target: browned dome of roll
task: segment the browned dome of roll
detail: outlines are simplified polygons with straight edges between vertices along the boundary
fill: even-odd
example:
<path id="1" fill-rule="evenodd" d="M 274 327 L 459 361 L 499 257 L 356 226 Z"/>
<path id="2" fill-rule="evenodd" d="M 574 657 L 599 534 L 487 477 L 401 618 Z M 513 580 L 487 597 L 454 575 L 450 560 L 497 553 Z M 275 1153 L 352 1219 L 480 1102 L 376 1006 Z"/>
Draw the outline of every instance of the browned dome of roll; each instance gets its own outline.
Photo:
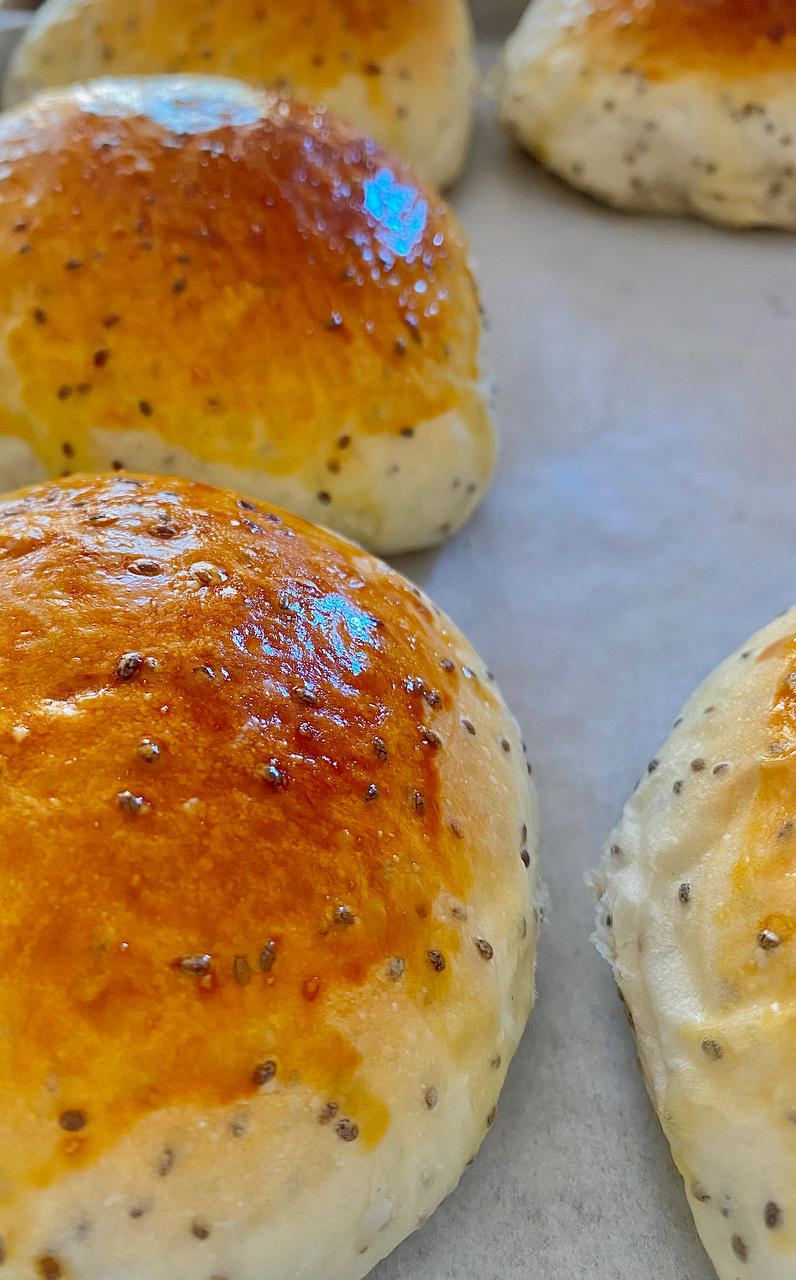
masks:
<path id="1" fill-rule="evenodd" d="M 519 735 L 489 672 L 456 627 L 398 573 L 332 534 L 245 497 L 193 483 L 137 477 L 80 477 L 27 489 L 0 502 L 0 1168 L 0 1252 L 13 1277 L 148 1280 L 221 1276 L 265 1280 L 301 1275 L 357 1280 L 447 1195 L 488 1130 L 502 1082 L 533 1000 L 537 858 L 536 814 Z"/>
<path id="2" fill-rule="evenodd" d="M 464 520 L 483 493 L 492 466 L 493 434 L 479 384 L 480 317 L 465 239 L 451 211 L 397 159 L 324 114 L 220 78 L 108 81 L 43 97 L 0 122 L 0 456 L 0 480 L 7 485 L 66 471 L 135 467 L 242 486 L 389 552 L 438 540 Z"/>
<path id="3" fill-rule="evenodd" d="M 16 102 L 42 88 L 64 85 L 104 75 L 198 73 L 231 76 L 284 92 L 315 105 L 320 102 L 417 165 L 430 181 L 442 186 L 454 179 L 462 166 L 469 138 L 473 74 L 471 25 L 467 0 L 296 0 L 292 3 L 265 4 L 252 0 L 48 0 L 17 52 L 5 88 L 6 102 Z"/>
<path id="4" fill-rule="evenodd" d="M 609 0 L 596 6 L 584 20 L 591 30 L 595 51 L 612 60 L 628 62 L 654 79 L 665 79 L 691 71 L 708 70 L 732 76 L 792 70 L 796 67 L 796 7 L 792 0 L 665 0 L 646 0 L 641 6 L 630 0 Z"/>

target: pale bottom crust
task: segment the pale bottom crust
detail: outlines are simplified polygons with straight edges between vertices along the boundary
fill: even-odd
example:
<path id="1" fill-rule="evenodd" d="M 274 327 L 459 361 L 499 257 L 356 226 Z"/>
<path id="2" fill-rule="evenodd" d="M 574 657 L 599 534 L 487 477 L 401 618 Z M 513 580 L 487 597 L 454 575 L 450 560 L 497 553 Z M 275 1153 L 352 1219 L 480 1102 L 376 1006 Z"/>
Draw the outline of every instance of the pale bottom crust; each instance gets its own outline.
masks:
<path id="1" fill-rule="evenodd" d="M 283 475 L 205 460 L 184 446 L 170 444 L 152 430 L 96 428 L 92 431 L 93 471 L 120 469 L 167 476 L 176 475 L 236 491 L 282 507 L 316 523 L 331 527 L 379 554 L 394 554 L 432 547 L 453 533 L 466 521 L 486 493 L 494 462 L 494 442 L 491 425 L 484 409 L 483 422 L 475 425 L 455 410 L 418 425 L 412 435 L 353 436 L 340 472 L 332 476 L 325 467 L 325 454 L 293 474 Z M 0 490 L 10 490 L 45 478 L 44 469 L 30 446 L 19 438 L 0 435 Z"/>
<path id="2" fill-rule="evenodd" d="M 796 84 L 771 75 L 732 81 L 707 72 L 655 83 L 633 69 L 611 70 L 591 63 L 575 35 L 569 48 L 559 28 L 553 33 L 563 46 L 545 48 L 541 33 L 528 26 L 526 37 L 515 36 L 504 66 L 501 106 L 502 122 L 521 144 L 553 172 L 586 193 L 617 208 L 637 212 L 699 216 L 717 223 L 738 227 L 796 228 Z"/>

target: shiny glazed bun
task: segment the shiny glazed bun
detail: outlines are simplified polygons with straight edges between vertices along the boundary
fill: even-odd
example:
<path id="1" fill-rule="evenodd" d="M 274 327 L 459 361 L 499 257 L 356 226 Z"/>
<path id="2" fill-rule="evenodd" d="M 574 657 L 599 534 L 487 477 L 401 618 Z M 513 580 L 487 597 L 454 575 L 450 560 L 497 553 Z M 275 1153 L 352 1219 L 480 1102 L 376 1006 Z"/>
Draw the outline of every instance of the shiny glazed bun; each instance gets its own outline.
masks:
<path id="1" fill-rule="evenodd" d="M 0 863 L 0 1251 L 11 1280 L 211 1280 L 355 1280 L 415 1229 L 451 1190 L 491 1124 L 501 1085 L 532 1004 L 537 892 L 537 820 L 518 731 L 483 664 L 454 626 L 405 579 L 351 544 L 272 508 L 191 482 L 124 477 L 81 478 L 29 488 L 0 504 Z"/>
<path id="2" fill-rule="evenodd" d="M 18 102 L 39 90 L 107 75 L 201 72 L 239 78 L 282 91 L 312 104 L 323 103 L 366 134 L 371 134 L 419 167 L 430 181 L 444 186 L 461 171 L 469 139 L 473 78 L 471 21 L 466 0 L 299 0 L 293 3 L 262 4 L 261 0 L 66 0 L 50 0 L 41 9 L 14 57 L 5 88 L 6 105 Z"/>
<path id="3" fill-rule="evenodd" d="M 796 1276 L 796 884 L 796 608 L 754 637 L 710 677 L 689 703 L 629 804 L 604 856 L 596 884 L 600 897 L 597 943 L 612 964 L 635 1030 L 643 1074 L 681 1173 L 700 1234 L 721 1279 L 790 1280 Z"/>
<path id="4" fill-rule="evenodd" d="M 437 542 L 463 522 L 485 492 L 493 464 L 494 436 L 479 377 L 481 319 L 464 236 L 450 209 L 395 158 L 333 120 L 283 99 L 219 78 L 109 80 L 44 96 L 0 121 L 0 485 L 5 488 L 69 471 L 128 468 L 178 474 L 239 487 L 328 524 L 382 552 L 394 552 Z"/>
<path id="5" fill-rule="evenodd" d="M 519 141 L 552 170 L 586 192 L 622 209 L 667 213 L 690 213 L 735 226 L 796 228 L 796 8 L 790 0 L 602 0 L 535 0 L 506 49 L 501 110 L 503 120 Z"/>

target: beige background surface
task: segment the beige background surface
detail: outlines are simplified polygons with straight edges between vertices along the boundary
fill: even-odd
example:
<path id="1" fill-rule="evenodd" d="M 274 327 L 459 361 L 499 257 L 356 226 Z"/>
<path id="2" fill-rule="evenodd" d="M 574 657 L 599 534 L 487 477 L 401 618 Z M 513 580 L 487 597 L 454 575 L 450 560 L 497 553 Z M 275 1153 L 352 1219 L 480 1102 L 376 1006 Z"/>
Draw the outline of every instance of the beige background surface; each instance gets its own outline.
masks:
<path id="1" fill-rule="evenodd" d="M 471 0 L 471 6 L 481 35 L 484 39 L 497 38 L 518 22 L 529 0 Z"/>
<path id="2" fill-rule="evenodd" d="M 553 904 L 541 947 L 539 1003 L 484 1150 L 450 1201 L 375 1274 L 376 1280 L 709 1280 L 713 1274 L 698 1243 L 675 1171 L 636 1071 L 634 1048 L 608 971 L 589 944 L 592 910 L 582 882 L 632 786 L 694 686 L 735 644 L 796 599 L 796 319 L 796 254 L 792 237 L 727 233 L 695 224 L 624 218 L 592 205 L 546 177 L 498 136 L 485 104 L 469 173 L 453 198 L 472 236 L 489 314 L 503 444 L 501 469 L 486 505 L 461 535 L 441 551 L 402 563 L 463 626 L 495 671 L 528 736 L 542 802 L 547 877 Z M 486 64 L 498 54 L 493 44 L 483 49 Z M 485 6 L 497 20 L 500 0 Z"/>

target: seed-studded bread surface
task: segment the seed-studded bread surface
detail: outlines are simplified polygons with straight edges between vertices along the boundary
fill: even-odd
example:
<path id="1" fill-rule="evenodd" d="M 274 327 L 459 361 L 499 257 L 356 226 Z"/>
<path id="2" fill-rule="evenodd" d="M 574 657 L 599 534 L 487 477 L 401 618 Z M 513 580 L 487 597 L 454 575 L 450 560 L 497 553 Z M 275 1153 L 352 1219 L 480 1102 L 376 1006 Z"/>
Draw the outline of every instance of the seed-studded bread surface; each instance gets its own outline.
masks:
<path id="1" fill-rule="evenodd" d="M 168 78 L 106 81 L 42 97 L 0 121 L 0 481 L 3 488 L 70 471 L 138 469 L 236 486 L 332 526 L 382 552 L 434 544 L 461 524 L 484 494 L 493 466 L 494 435 L 481 384 L 479 302 L 463 233 L 450 209 L 395 158 L 338 122 L 286 100 L 221 78 Z"/>
<path id="2" fill-rule="evenodd" d="M 765 225 L 793 229 L 796 225 L 796 14 L 792 0 L 607 0 L 535 0 L 506 49 L 500 114 L 520 142 L 556 173 L 593 196 L 628 210 L 694 214 L 735 226 Z"/>
<path id="3" fill-rule="evenodd" d="M 722 1280 L 789 1280 L 796 1275 L 796 884 L 796 610 L 792 609 L 757 635 L 712 674 L 690 702 L 627 807 L 621 824 L 608 845 L 596 880 L 599 894 L 598 944 L 611 963 L 633 1022 L 644 1076 L 681 1173 L 700 1234 Z"/>
<path id="4" fill-rule="evenodd" d="M 198 484 L 133 477 L 82 478 L 25 489 L 0 504 L 0 787 L 0 1252 L 3 1277 L 88 1280 L 274 1280 L 360 1277 L 429 1215 L 456 1182 L 488 1130 L 506 1071 L 532 1005 L 538 875 L 536 810 L 518 731 L 484 665 L 452 624 L 407 580 L 351 544 L 270 507 Z"/>
<path id="5" fill-rule="evenodd" d="M 16 103 L 41 89 L 108 75 L 200 72 L 235 77 L 285 92 L 311 104 L 321 103 L 417 165 L 430 181 L 442 186 L 452 181 L 461 170 L 469 140 L 473 73 L 471 21 L 466 0 L 300 0 L 292 4 L 264 4 L 257 0 L 75 0 L 51 0 L 42 7 L 16 54 L 5 87 L 6 103 Z"/>

